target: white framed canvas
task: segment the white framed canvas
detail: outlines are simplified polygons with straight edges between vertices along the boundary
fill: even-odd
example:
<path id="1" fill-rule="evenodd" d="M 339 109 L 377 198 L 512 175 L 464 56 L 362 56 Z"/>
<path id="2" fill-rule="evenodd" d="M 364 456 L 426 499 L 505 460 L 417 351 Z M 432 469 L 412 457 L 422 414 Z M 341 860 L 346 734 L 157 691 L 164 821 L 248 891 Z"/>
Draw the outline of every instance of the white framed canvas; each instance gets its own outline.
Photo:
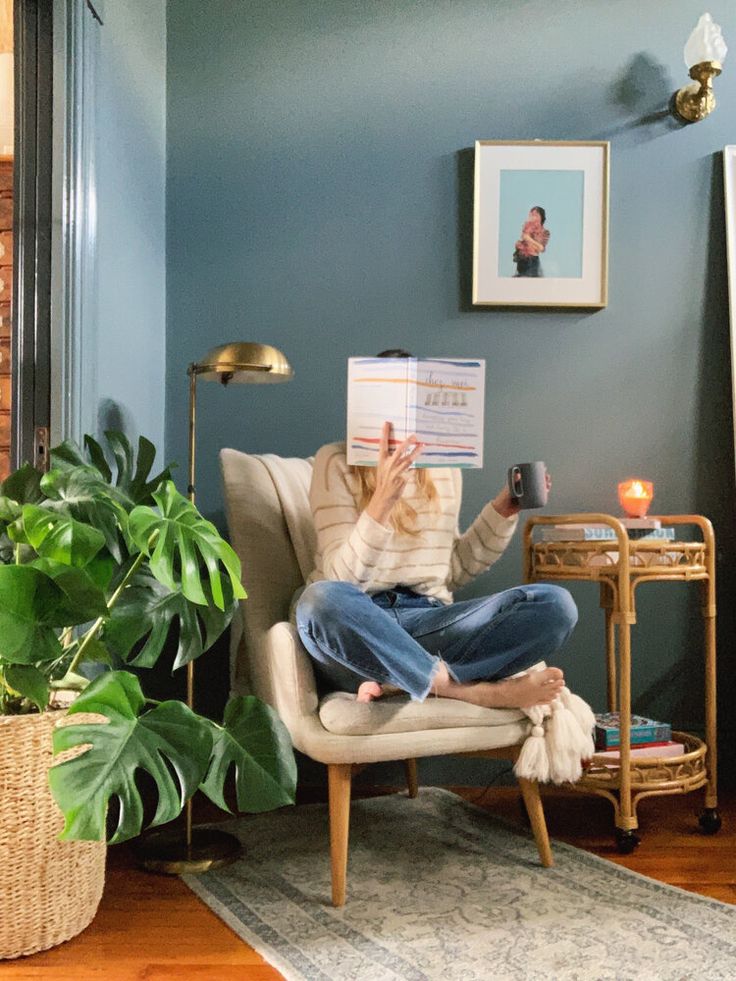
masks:
<path id="1" fill-rule="evenodd" d="M 569 141 L 480 141 L 475 144 L 473 304 L 490 306 L 603 307 L 607 306 L 608 252 L 609 143 Z"/>
<path id="2" fill-rule="evenodd" d="M 732 376 L 732 401 L 734 425 L 734 429 L 736 433 L 736 145 L 727 145 L 724 149 L 723 164 L 724 170 L 726 227 L 728 283 L 729 295 L 731 368 Z"/>

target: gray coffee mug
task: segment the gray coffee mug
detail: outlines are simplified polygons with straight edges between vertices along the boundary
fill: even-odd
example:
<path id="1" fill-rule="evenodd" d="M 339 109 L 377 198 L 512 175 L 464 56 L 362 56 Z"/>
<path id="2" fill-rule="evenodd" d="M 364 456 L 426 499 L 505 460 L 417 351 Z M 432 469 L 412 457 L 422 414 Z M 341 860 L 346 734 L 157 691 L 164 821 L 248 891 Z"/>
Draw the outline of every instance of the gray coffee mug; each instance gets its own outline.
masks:
<path id="1" fill-rule="evenodd" d="M 547 471 L 545 463 L 541 461 L 524 463 L 513 466 L 508 470 L 508 486 L 511 494 L 519 504 L 522 509 L 530 509 L 544 507 L 548 500 L 548 493 L 546 481 Z"/>

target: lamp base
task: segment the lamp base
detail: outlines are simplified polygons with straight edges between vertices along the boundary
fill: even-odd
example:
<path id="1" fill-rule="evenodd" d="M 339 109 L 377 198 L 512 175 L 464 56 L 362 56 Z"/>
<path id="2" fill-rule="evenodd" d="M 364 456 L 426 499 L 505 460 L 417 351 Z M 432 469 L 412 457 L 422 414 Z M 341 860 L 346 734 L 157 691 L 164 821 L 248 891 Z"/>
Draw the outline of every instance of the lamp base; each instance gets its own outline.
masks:
<path id="1" fill-rule="evenodd" d="M 145 836 L 137 846 L 136 856 L 141 866 L 148 871 L 170 875 L 197 874 L 232 863 L 241 855 L 242 849 L 239 839 L 230 834 L 210 828 L 193 828 L 191 838 L 191 843 L 188 847 L 185 834 L 181 829 L 157 831 Z"/>
<path id="2" fill-rule="evenodd" d="M 695 84 L 681 88 L 675 95 L 674 107 L 676 113 L 683 121 L 691 123 L 703 120 L 715 109 L 716 103 L 712 80 L 721 73 L 722 65 L 717 61 L 707 61 L 692 66 L 689 73 Z"/>

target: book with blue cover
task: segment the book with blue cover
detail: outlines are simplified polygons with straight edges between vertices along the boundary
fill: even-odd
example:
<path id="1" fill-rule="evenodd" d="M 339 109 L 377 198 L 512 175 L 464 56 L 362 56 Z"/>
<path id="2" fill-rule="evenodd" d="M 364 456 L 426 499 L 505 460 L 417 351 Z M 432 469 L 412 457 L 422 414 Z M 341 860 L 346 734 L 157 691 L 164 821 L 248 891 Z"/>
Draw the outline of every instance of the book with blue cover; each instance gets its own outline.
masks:
<path id="1" fill-rule="evenodd" d="M 587 525 L 578 524 L 556 525 L 548 526 L 542 530 L 542 541 L 602 541 L 617 540 L 616 532 L 611 526 L 600 523 Z M 627 535 L 632 540 L 652 540 L 675 541 L 675 527 L 652 528 L 627 528 Z"/>
<path id="2" fill-rule="evenodd" d="M 630 746 L 661 742 L 669 742 L 672 738 L 672 729 L 670 724 L 632 714 L 631 718 L 630 739 Z M 620 746 L 620 713 L 595 713 L 596 722 L 594 734 L 595 747 L 599 750 L 606 750 L 615 748 Z"/>

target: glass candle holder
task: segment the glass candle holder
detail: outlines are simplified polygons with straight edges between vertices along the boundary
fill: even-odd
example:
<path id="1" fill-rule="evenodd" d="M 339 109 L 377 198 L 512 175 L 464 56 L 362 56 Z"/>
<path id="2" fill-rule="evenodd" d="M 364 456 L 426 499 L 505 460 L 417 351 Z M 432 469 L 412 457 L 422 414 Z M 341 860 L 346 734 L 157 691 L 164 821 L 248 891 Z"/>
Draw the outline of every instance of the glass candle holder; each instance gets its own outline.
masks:
<path id="1" fill-rule="evenodd" d="M 631 478 L 618 483 L 618 496 L 620 505 L 627 517 L 642 518 L 646 516 L 653 497 L 653 483 L 639 478 Z"/>

